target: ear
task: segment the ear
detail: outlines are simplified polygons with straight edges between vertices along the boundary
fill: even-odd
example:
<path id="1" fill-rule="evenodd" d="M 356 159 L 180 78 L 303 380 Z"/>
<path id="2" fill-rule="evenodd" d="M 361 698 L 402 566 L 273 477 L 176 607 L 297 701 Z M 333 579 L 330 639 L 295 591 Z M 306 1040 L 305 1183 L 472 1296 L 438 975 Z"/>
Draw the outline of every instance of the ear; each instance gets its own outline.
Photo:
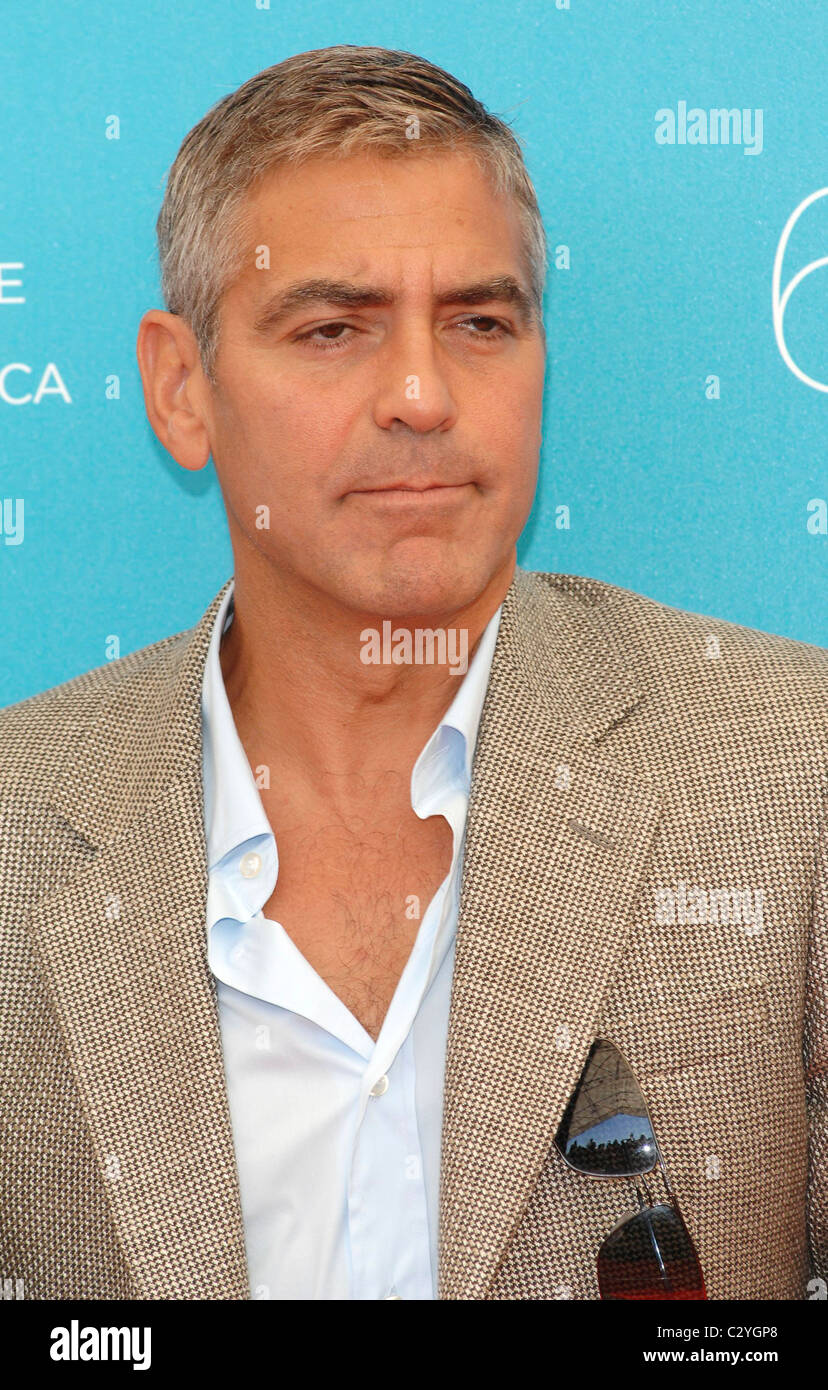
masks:
<path id="1" fill-rule="evenodd" d="M 188 323 L 180 315 L 153 309 L 144 314 L 139 326 L 136 353 L 141 374 L 146 412 L 151 425 L 160 442 L 182 467 L 195 471 L 204 467 L 210 458 L 210 444 L 204 407 L 205 382 L 196 340 Z"/>

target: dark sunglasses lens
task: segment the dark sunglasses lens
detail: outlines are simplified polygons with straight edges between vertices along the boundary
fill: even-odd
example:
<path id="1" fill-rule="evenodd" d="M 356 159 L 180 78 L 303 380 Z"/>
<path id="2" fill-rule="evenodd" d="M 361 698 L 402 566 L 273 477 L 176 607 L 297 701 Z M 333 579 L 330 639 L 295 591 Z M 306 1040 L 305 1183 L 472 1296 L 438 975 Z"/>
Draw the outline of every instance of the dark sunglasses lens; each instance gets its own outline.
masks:
<path id="1" fill-rule="evenodd" d="M 621 1225 L 605 1240 L 598 1254 L 598 1281 L 601 1298 L 606 1300 L 663 1299 L 701 1300 L 707 1297 L 701 1268 L 690 1236 L 679 1213 L 671 1207 L 660 1205 L 644 1209 Z"/>
<path id="2" fill-rule="evenodd" d="M 657 1149 L 644 1100 L 634 1074 L 620 1051 L 610 1041 L 598 1040 L 593 1045 L 577 1086 L 564 1115 L 555 1141 L 568 1163 L 581 1172 L 603 1176 L 630 1175 L 652 1171 L 657 1161 Z"/>

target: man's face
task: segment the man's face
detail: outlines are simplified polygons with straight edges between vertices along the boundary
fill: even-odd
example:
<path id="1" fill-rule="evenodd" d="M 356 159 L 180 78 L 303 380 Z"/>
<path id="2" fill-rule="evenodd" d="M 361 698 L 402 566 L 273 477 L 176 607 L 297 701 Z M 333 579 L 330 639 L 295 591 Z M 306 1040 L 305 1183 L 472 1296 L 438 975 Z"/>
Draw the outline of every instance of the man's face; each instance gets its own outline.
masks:
<path id="1" fill-rule="evenodd" d="M 396 617 L 456 612 L 476 599 L 511 559 L 531 507 L 537 478 L 545 353 L 540 325 L 528 319 L 519 292 L 528 300 L 530 282 L 513 200 L 497 198 L 482 172 L 463 154 L 387 159 L 361 155 L 278 169 L 265 179 L 249 203 L 251 246 L 269 248 L 269 270 L 250 263 L 222 300 L 215 387 L 206 395 L 210 446 L 225 500 L 237 564 L 245 546 L 253 546 L 281 574 L 308 585 L 348 608 Z M 269 530 L 256 524 L 263 505 L 269 508 Z M 310 293 L 308 282 L 332 282 Z"/>

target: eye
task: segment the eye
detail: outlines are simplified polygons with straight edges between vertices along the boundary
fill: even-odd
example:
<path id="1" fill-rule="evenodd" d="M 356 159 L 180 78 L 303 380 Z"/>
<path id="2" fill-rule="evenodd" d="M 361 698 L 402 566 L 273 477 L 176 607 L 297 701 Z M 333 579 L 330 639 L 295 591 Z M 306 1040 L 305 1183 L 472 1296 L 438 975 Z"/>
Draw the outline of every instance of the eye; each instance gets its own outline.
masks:
<path id="1" fill-rule="evenodd" d="M 465 324 L 483 324 L 492 326 L 493 331 L 484 332 L 474 331 L 470 336 L 488 340 L 495 340 L 512 332 L 509 326 L 501 321 L 490 316 L 480 315 L 472 315 L 459 322 L 456 326 L 461 327 Z"/>
<path id="2" fill-rule="evenodd" d="M 297 336 L 295 341 L 310 344 L 314 350 L 323 351 L 337 351 L 341 345 L 345 345 L 350 339 L 343 335 L 342 330 L 357 331 L 351 329 L 351 325 L 338 321 L 331 322 L 320 325 Z M 321 338 L 316 336 L 322 334 L 327 335 L 331 330 L 336 331 L 337 337 L 326 336 Z"/>

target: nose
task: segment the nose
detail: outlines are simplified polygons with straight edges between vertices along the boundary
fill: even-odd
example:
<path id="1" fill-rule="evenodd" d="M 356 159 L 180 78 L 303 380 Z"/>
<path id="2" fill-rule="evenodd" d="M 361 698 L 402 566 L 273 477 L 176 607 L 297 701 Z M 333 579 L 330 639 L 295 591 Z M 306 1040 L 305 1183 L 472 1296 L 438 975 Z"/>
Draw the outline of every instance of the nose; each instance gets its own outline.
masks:
<path id="1" fill-rule="evenodd" d="M 373 417 L 380 428 L 391 429 L 402 424 L 416 433 L 447 430 L 456 422 L 457 407 L 450 388 L 441 354 L 430 324 L 399 326 L 388 336 L 377 358 L 378 380 Z"/>

